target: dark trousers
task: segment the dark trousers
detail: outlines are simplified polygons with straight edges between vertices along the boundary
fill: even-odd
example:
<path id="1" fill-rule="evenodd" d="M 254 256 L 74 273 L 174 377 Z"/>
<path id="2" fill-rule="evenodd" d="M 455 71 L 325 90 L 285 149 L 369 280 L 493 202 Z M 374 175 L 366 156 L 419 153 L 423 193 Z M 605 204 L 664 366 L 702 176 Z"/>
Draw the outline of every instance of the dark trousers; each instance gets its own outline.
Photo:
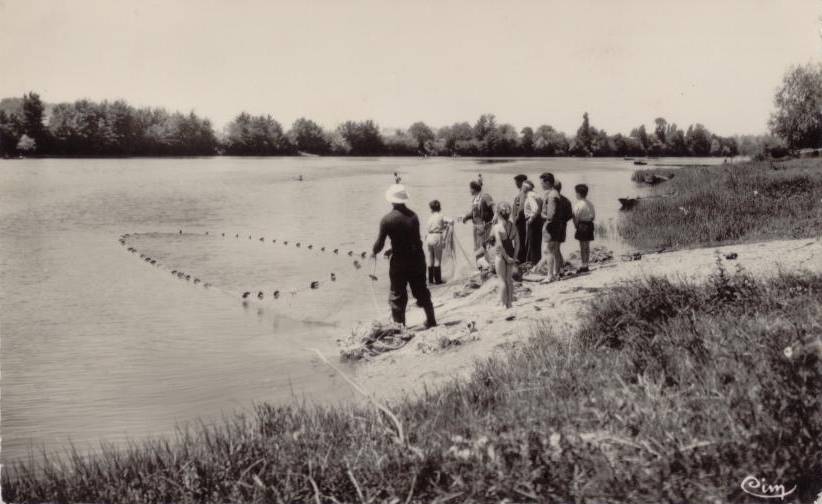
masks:
<path id="1" fill-rule="evenodd" d="M 527 258 L 527 221 L 523 213 L 521 211 L 515 222 L 518 236 L 518 248 L 516 252 L 516 258 L 519 263 L 525 262 Z"/>
<path id="2" fill-rule="evenodd" d="M 536 217 L 532 222 L 527 223 L 526 238 L 526 261 L 532 264 L 535 264 L 539 262 L 541 258 L 542 234 L 543 219 L 540 217 Z"/>
<path id="3" fill-rule="evenodd" d="M 408 300 L 407 287 L 410 286 L 411 291 L 420 306 L 432 310 L 431 296 L 426 284 L 426 267 L 424 259 L 420 260 L 406 261 L 395 256 L 391 260 L 389 271 L 390 287 L 389 303 L 394 321 L 400 323 L 405 323 L 405 312 Z"/>

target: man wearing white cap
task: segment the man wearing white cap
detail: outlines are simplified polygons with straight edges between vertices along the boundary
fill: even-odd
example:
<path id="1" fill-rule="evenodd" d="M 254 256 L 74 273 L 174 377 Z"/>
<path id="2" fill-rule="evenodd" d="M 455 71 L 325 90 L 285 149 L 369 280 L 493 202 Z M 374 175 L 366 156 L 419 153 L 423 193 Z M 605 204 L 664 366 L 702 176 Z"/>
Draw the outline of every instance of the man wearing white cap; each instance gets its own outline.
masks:
<path id="1" fill-rule="evenodd" d="M 390 295 L 389 300 L 393 321 L 405 325 L 405 311 L 408 299 L 407 286 L 410 286 L 412 294 L 417 299 L 417 304 L 425 310 L 426 318 L 425 327 L 436 327 L 436 320 L 429 290 L 426 285 L 426 264 L 420 232 L 418 216 L 405 205 L 409 198 L 406 188 L 402 185 L 394 184 L 386 191 L 385 198 L 394 208 L 383 217 L 380 223 L 379 235 L 373 247 L 372 258 L 383 250 L 387 236 L 391 240 L 392 252 L 389 271 L 390 283 Z"/>

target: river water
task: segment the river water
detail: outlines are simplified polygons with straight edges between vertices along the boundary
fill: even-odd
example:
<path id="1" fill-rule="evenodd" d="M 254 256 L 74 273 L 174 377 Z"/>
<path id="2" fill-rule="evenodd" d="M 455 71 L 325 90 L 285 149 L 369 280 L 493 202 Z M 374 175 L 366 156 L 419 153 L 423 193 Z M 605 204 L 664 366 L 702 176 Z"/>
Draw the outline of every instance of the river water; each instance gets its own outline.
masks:
<path id="1" fill-rule="evenodd" d="M 95 449 L 100 441 L 117 444 L 174 431 L 175 425 L 198 420 L 209 422 L 259 401 L 325 402 L 350 399 L 352 392 L 307 350 L 313 347 L 332 357 L 337 353 L 335 338 L 348 333 L 355 321 L 386 314 L 387 262 L 378 263 L 376 285 L 367 281 L 370 263 L 357 270 L 347 252 L 359 253 L 370 249 L 380 217 L 389 209 L 382 196 L 397 170 L 413 196 L 411 206 L 426 220 L 429 199 L 439 199 L 447 216 L 461 215 L 470 207 L 467 183 L 481 171 L 487 189 L 496 200 L 511 200 L 515 193 L 512 176 L 522 171 L 535 180 L 542 171 L 553 171 L 571 196 L 574 183 L 588 183 L 600 222 L 613 227 L 620 206 L 615 198 L 642 192 L 629 181 L 634 165 L 619 159 L 533 159 L 497 163 L 474 159 L 352 158 L 218 158 L 65 160 L 52 159 L 0 161 L 0 369 L 2 373 L 2 462 L 26 458 L 31 451 L 61 452 L 71 442 L 82 451 Z M 264 291 L 265 299 L 243 306 L 239 293 Z M 202 280 L 198 286 L 169 274 L 175 268 Z M 125 249 L 130 245 L 159 262 L 154 267 Z M 612 232 L 596 242 L 616 249 L 623 248 Z M 471 228 L 459 225 L 456 237 L 468 248 Z M 467 271 L 466 260 L 459 258 L 457 271 Z M 124 247 L 117 237 L 131 233 Z M 321 281 L 319 289 L 309 289 L 311 281 Z M 271 295 L 275 289 L 283 293 L 276 301 Z"/>

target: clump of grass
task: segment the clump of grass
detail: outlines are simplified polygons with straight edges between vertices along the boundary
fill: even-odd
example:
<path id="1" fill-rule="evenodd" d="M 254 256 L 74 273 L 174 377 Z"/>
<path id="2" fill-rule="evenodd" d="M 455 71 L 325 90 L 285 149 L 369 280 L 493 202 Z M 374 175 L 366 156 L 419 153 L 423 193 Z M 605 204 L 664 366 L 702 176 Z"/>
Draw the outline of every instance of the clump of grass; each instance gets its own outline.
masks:
<path id="1" fill-rule="evenodd" d="M 633 211 L 626 213 L 618 226 L 619 233 L 630 243 L 640 248 L 705 246 L 747 240 L 817 236 L 822 232 L 822 159 L 804 159 L 778 163 L 756 162 L 710 167 L 682 168 L 676 171 L 676 176 L 658 189 L 665 197 L 642 199 Z M 644 174 L 656 170 L 643 170 Z"/>
<path id="2" fill-rule="evenodd" d="M 3 473 L 4 499 L 17 502 L 441 502 L 489 501 L 602 502 L 713 502 L 746 501 L 738 485 L 750 473 L 799 487 L 796 498 L 811 503 L 822 483 L 822 274 L 783 275 L 768 281 L 756 281 L 743 271 L 729 272 L 721 268 L 702 286 L 652 277 L 609 290 L 591 306 L 578 333 L 559 339 L 544 326 L 537 329 L 531 342 L 508 355 L 482 361 L 471 379 L 455 382 L 440 390 L 389 405 L 402 425 L 403 437 L 387 414 L 367 405 L 344 408 L 259 405 L 251 415 L 237 415 L 223 425 L 182 430 L 175 439 L 149 441 L 122 451 L 107 450 L 98 455 L 20 464 Z"/>
<path id="3" fill-rule="evenodd" d="M 648 168 L 646 169 L 638 169 L 633 172 L 631 178 L 632 181 L 638 183 L 643 183 L 650 178 L 656 176 L 668 179 L 674 178 L 678 170 L 667 168 Z"/>

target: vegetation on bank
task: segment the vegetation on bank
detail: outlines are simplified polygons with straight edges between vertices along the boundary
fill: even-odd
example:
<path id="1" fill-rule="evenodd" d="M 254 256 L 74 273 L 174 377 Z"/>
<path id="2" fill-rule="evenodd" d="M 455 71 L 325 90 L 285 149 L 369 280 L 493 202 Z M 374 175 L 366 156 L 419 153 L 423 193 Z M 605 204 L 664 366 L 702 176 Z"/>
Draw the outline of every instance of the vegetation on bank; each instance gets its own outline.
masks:
<path id="1" fill-rule="evenodd" d="M 707 167 L 686 167 L 674 171 L 649 169 L 643 170 L 635 176 L 635 180 L 657 174 L 662 176 L 676 174 L 670 180 L 656 186 L 657 197 L 641 199 L 633 210 L 624 215 L 618 225 L 618 231 L 625 240 L 641 249 L 672 248 L 707 246 L 733 242 L 782 238 L 816 237 L 822 232 L 822 159 L 812 158 L 778 162 L 768 161 L 756 161 Z"/>
<path id="2" fill-rule="evenodd" d="M 698 286 L 654 277 L 613 288 L 592 303 L 576 335 L 563 335 L 539 328 L 531 341 L 507 356 L 480 362 L 473 377 L 417 399 L 392 403 L 388 414 L 365 406 L 343 408 L 260 405 L 251 415 L 238 415 L 221 426 L 186 429 L 173 440 L 147 441 L 123 451 L 107 450 L 98 456 L 18 465 L 3 472 L 3 498 L 15 502 L 339 502 L 526 501 L 573 502 L 712 502 L 745 501 L 739 483 L 750 474 L 797 486 L 801 502 L 811 502 L 822 485 L 822 274 L 783 275 L 761 282 L 742 271 L 730 273 L 720 266 L 706 284 Z"/>

